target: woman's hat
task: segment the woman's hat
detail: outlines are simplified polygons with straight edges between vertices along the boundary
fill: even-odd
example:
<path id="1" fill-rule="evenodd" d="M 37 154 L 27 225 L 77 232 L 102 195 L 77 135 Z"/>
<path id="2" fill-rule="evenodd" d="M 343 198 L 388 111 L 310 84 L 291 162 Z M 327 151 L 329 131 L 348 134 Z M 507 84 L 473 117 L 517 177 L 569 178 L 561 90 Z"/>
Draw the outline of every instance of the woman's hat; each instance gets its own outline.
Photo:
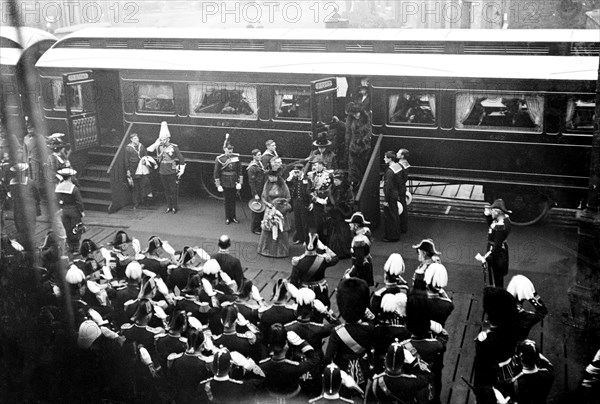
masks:
<path id="1" fill-rule="evenodd" d="M 26 171 L 29 167 L 30 166 L 26 163 L 18 163 L 14 165 L 10 168 L 11 173 L 12 172 L 21 172 Z"/>
<path id="2" fill-rule="evenodd" d="M 320 147 L 327 147 L 333 144 L 332 143 L 331 141 L 327 139 L 327 132 L 322 132 L 317 135 L 317 140 L 313 141 L 313 146 Z"/>
<path id="3" fill-rule="evenodd" d="M 440 252 L 436 250 L 433 240 L 429 239 L 423 239 L 419 244 L 415 245 L 412 246 L 412 248 L 418 249 L 423 251 L 427 253 L 427 254 L 431 256 L 436 255 L 440 255 L 441 253 Z"/>
<path id="4" fill-rule="evenodd" d="M 509 214 L 513 212 L 509 210 L 508 210 L 503 200 L 504 199 L 497 199 L 490 205 L 486 205 L 487 208 L 492 209 L 496 209 L 500 210 L 505 213 Z"/>
<path id="5" fill-rule="evenodd" d="M 366 221 L 362 213 L 360 212 L 356 212 L 350 217 L 352 218 L 344 220 L 348 223 L 351 223 L 363 225 L 367 225 L 371 224 L 370 222 Z"/>
<path id="6" fill-rule="evenodd" d="M 64 168 L 63 168 L 57 171 L 57 174 L 61 176 L 66 178 L 67 177 L 73 176 L 77 174 L 77 171 L 72 168 L 68 167 Z"/>
<path id="7" fill-rule="evenodd" d="M 350 102 L 347 106 L 347 113 L 349 114 L 353 114 L 362 112 L 363 109 L 361 105 L 356 103 Z"/>
<path id="8" fill-rule="evenodd" d="M 265 208 L 264 202 L 263 204 L 261 200 L 251 199 L 248 203 L 249 208 L 252 212 L 256 213 L 260 213 L 264 212 Z"/>

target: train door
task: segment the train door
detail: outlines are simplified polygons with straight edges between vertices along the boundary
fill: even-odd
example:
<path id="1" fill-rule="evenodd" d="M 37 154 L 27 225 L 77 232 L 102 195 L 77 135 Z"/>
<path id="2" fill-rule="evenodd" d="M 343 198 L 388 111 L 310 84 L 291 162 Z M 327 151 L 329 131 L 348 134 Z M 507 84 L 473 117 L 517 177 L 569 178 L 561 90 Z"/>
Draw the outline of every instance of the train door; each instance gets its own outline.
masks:
<path id="1" fill-rule="evenodd" d="M 66 114 L 67 121 L 68 135 L 74 152 L 95 147 L 99 144 L 99 129 L 97 109 L 97 87 L 91 71 L 82 71 L 65 74 L 63 76 L 63 83 L 65 91 Z"/>
<path id="2" fill-rule="evenodd" d="M 335 104 L 337 93 L 337 82 L 335 77 L 334 77 L 311 82 L 311 95 L 312 117 L 312 131 L 315 138 L 318 133 L 329 130 L 334 121 L 335 109 L 336 105 Z"/>

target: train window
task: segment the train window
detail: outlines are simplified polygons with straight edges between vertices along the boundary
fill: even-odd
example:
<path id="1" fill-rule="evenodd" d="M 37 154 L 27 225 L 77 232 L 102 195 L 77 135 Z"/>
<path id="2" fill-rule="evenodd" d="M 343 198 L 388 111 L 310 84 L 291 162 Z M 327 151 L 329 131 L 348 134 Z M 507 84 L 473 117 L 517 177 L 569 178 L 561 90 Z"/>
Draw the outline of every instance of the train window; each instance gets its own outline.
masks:
<path id="1" fill-rule="evenodd" d="M 456 128 L 490 130 L 527 131 L 540 133 L 542 130 L 544 99 L 541 95 L 529 94 L 501 93 L 490 94 L 474 93 L 458 93 L 456 99 Z"/>
<path id="2" fill-rule="evenodd" d="M 174 96 L 173 86 L 169 84 L 136 84 L 135 86 L 136 98 L 136 108 L 137 112 L 154 113 L 167 113 L 171 114 L 175 113 Z"/>
<path id="3" fill-rule="evenodd" d="M 420 92 L 394 92 L 388 96 L 388 104 L 389 122 L 399 124 L 410 124 L 433 125 L 436 123 L 436 94 Z"/>
<path id="4" fill-rule="evenodd" d="M 216 84 L 205 83 L 201 84 L 189 85 L 190 116 L 217 117 L 221 118 L 225 115 L 237 118 L 248 119 L 256 119 L 258 110 L 257 95 L 257 90 L 255 86 L 250 86 L 237 83 L 220 83 Z"/>
<path id="5" fill-rule="evenodd" d="M 594 96 L 587 96 L 585 97 L 573 97 L 569 99 L 568 98 L 565 119 L 567 132 L 592 132 L 595 118 L 595 100 Z"/>
<path id="6" fill-rule="evenodd" d="M 52 82 L 53 108 L 57 110 L 66 110 L 66 99 L 64 89 L 63 81 L 60 77 L 60 79 L 53 79 Z M 71 108 L 71 112 L 79 112 L 83 111 L 82 100 L 82 88 L 80 84 L 68 86 L 71 92 L 71 97 L 72 103 Z"/>
<path id="7" fill-rule="evenodd" d="M 310 87 L 288 87 L 284 88 L 275 88 L 274 103 L 275 117 L 280 118 L 309 119 L 311 118 Z"/>

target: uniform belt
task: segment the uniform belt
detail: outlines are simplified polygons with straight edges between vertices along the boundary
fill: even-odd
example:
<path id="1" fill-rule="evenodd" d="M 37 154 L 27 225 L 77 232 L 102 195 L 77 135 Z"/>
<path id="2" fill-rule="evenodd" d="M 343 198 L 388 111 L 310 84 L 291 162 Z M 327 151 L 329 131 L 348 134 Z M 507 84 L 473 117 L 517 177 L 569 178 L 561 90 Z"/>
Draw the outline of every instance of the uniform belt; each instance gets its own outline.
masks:
<path id="1" fill-rule="evenodd" d="M 311 282 L 303 282 L 302 285 L 306 287 L 326 286 L 327 286 L 327 282 L 326 279 L 322 279 L 322 280 Z"/>

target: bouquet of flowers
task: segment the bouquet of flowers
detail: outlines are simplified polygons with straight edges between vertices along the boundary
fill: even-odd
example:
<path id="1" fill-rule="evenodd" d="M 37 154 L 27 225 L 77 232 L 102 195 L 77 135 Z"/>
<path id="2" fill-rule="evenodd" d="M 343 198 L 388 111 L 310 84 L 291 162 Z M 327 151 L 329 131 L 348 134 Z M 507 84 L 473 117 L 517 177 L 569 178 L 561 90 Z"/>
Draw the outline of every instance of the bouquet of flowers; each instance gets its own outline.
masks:
<path id="1" fill-rule="evenodd" d="M 279 211 L 271 204 L 267 203 L 267 207 L 265 211 L 264 217 L 261 223 L 262 228 L 267 231 L 271 231 L 273 239 L 277 241 L 279 231 L 283 231 L 284 215 Z"/>

